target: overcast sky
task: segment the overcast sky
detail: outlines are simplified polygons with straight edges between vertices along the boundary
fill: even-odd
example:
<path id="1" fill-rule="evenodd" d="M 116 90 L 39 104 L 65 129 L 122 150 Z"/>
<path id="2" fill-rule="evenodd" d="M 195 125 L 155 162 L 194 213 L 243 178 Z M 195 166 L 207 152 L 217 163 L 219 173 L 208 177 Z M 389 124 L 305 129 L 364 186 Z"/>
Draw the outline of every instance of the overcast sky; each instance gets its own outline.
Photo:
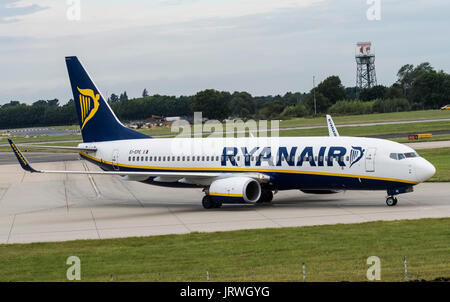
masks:
<path id="1" fill-rule="evenodd" d="M 274 95 L 294 91 L 308 92 L 312 86 L 312 76 L 316 75 L 317 83 L 330 75 L 338 75 L 346 86 L 354 86 L 356 81 L 355 44 L 359 41 L 372 41 L 376 56 L 376 71 L 379 84 L 390 85 L 395 82 L 398 69 L 405 64 L 418 64 L 427 60 L 437 69 L 450 72 L 450 1 L 444 0 L 247 0 L 82 0 L 80 21 L 70 21 L 66 15 L 73 17 L 73 0 L 0 0 L 0 104 L 15 100 L 31 103 L 39 99 L 57 98 L 64 104 L 72 97 L 64 57 L 74 55 L 81 59 L 104 94 L 127 92 L 130 97 L 138 97 L 146 87 L 150 94 L 190 95 L 207 88 L 230 91 L 247 91 L 255 95 Z M 367 11 L 375 1 L 381 2 L 380 20 L 369 21 Z"/>

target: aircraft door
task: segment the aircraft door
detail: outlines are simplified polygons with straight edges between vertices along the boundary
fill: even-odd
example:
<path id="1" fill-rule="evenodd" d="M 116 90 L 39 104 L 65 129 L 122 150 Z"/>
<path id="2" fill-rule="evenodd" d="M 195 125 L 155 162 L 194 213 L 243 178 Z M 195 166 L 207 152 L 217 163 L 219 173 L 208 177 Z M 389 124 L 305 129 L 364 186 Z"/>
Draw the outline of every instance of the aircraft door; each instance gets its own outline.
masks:
<path id="1" fill-rule="evenodd" d="M 366 172 L 375 172 L 375 162 L 376 148 L 369 148 L 367 151 L 365 159 Z"/>
<path id="2" fill-rule="evenodd" d="M 114 170 L 118 171 L 119 169 L 119 150 L 115 149 L 113 152 L 112 157 L 112 165 Z"/>

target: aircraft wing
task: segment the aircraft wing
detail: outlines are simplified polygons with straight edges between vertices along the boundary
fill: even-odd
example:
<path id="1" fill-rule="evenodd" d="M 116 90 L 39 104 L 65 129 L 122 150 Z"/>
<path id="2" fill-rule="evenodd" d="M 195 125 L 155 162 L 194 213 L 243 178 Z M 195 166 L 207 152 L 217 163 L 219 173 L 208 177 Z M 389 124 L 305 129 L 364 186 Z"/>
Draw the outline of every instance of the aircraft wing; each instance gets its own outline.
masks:
<path id="1" fill-rule="evenodd" d="M 33 173 L 67 174 L 103 175 L 132 176 L 164 177 L 177 178 L 213 178 L 230 174 L 231 173 L 209 172 L 185 172 L 177 171 L 171 172 L 149 171 L 142 171 L 137 172 L 133 171 L 81 171 L 59 170 L 37 170 L 32 167 L 14 143 L 8 138 L 9 143 L 21 166 L 24 170 Z M 265 174 L 257 173 L 241 173 L 238 175 L 253 178 L 261 182 L 268 182 L 271 178 Z"/>
<path id="2" fill-rule="evenodd" d="M 329 134 L 330 137 L 339 137 L 339 134 L 337 129 L 330 115 L 326 115 L 327 122 Z"/>
<path id="3" fill-rule="evenodd" d="M 21 146 L 30 148 L 43 149 L 52 149 L 59 150 L 78 151 L 97 151 L 97 148 L 95 147 L 78 147 L 60 146 L 54 146 L 36 145 L 21 145 Z"/>

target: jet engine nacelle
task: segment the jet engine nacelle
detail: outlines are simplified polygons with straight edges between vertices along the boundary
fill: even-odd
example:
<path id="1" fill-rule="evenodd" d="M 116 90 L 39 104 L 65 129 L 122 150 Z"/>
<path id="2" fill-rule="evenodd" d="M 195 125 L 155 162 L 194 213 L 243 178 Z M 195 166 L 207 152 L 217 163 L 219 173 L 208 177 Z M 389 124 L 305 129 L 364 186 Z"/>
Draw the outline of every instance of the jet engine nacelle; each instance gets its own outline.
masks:
<path id="1" fill-rule="evenodd" d="M 259 199 L 261 195 L 261 187 L 258 181 L 248 177 L 231 177 L 227 178 L 221 179 L 215 181 L 211 183 L 209 190 L 209 195 L 215 202 L 224 203 L 256 203 Z"/>

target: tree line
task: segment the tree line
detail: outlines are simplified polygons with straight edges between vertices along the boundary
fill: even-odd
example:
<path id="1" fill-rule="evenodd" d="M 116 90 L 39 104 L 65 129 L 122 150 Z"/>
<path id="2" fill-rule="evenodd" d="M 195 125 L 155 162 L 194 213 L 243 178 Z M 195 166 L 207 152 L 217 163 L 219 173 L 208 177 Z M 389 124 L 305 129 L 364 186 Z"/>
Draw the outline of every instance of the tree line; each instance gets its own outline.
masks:
<path id="1" fill-rule="evenodd" d="M 195 111 L 202 111 L 205 118 L 222 120 L 229 117 L 248 119 L 284 119 L 294 117 L 303 117 L 326 113 L 339 114 L 365 114 L 377 112 L 388 112 L 430 109 L 437 109 L 446 104 L 450 104 L 450 75 L 442 71 L 437 71 L 428 63 L 423 63 L 416 66 L 409 64 L 402 66 L 397 73 L 397 81 L 388 87 L 381 85 L 361 90 L 356 87 L 343 87 L 339 76 L 330 76 L 306 93 L 296 92 L 289 92 L 284 95 L 268 96 L 253 96 L 247 92 L 237 92 L 233 93 L 211 89 L 203 90 L 192 96 L 178 96 L 150 95 L 147 89 L 143 90 L 142 97 L 129 99 L 126 92 L 111 95 L 108 99 L 109 104 L 120 120 L 125 121 L 145 120 L 153 115 L 191 117 Z M 76 110 L 72 99 L 65 105 L 59 104 L 59 99 L 39 100 L 30 105 L 14 101 L 0 106 L 0 128 L 10 128 L 77 124 Z"/>

